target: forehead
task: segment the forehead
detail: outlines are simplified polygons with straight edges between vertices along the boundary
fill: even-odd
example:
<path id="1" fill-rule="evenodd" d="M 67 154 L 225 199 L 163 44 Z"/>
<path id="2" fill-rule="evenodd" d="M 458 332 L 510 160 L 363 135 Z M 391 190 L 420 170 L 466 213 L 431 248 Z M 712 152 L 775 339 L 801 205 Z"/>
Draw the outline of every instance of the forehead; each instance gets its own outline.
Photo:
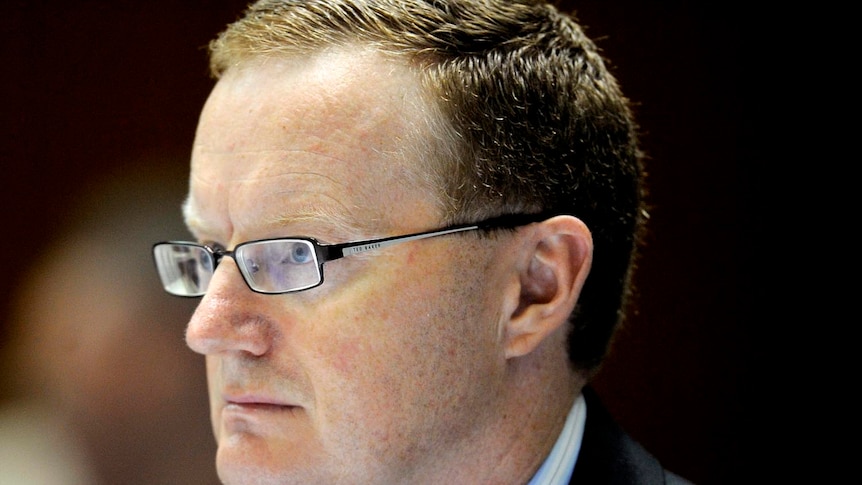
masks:
<path id="1" fill-rule="evenodd" d="M 192 172 L 187 218 L 193 231 L 223 238 L 266 237 L 292 223 L 312 225 L 348 224 L 359 231 L 377 231 L 395 228 L 425 227 L 439 220 L 438 199 L 427 182 L 428 163 L 418 148 L 427 145 L 429 116 L 434 116 L 412 72 L 404 65 L 367 51 L 323 52 L 312 57 L 260 60 L 227 71 L 212 92 L 201 115 L 192 156 Z"/>

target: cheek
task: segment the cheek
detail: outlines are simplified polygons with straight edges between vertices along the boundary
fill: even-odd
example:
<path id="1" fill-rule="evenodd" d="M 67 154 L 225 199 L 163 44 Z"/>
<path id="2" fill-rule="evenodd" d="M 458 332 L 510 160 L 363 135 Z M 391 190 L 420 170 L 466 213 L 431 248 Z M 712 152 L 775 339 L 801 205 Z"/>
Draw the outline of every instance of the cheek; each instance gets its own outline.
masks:
<path id="1" fill-rule="evenodd" d="M 327 321 L 315 325 L 316 334 L 309 338 L 309 368 L 318 375 L 312 377 L 319 405 L 344 406 L 348 401 L 369 400 L 383 391 L 381 384 L 389 379 L 390 375 L 397 372 L 395 355 L 399 354 L 404 340 L 390 330 L 395 324 L 391 313 L 379 307 L 385 302 L 371 300 L 372 294 L 363 294 L 361 305 L 347 305 L 346 311 L 334 307 L 324 313 L 321 319 Z M 379 402 L 386 399 L 374 399 Z"/>
<path id="2" fill-rule="evenodd" d="M 221 413 L 221 397 L 219 391 L 222 387 L 220 381 L 220 361 L 216 356 L 207 355 L 205 358 L 208 387 L 208 392 L 210 403 L 210 414 L 214 435 L 217 441 L 221 434 L 219 424 L 221 421 L 220 417 Z"/>
<path id="3" fill-rule="evenodd" d="M 350 287 L 349 298 L 341 300 L 342 304 L 324 303 L 326 317 L 316 326 L 324 333 L 309 340 L 314 342 L 314 358 L 329 375 L 324 379 L 318 379 L 314 386 L 331 385 L 330 391 L 338 390 L 341 398 L 353 401 L 368 411 L 373 410 L 393 414 L 408 408 L 430 408 L 434 402 L 456 402 L 464 399 L 469 387 L 483 385 L 477 378 L 493 378 L 500 354 L 494 318 L 484 312 L 484 294 L 478 281 L 471 285 L 463 276 L 455 275 L 447 261 L 432 261 L 428 255 L 413 259 L 426 262 L 423 266 L 405 265 L 375 275 Z M 337 329 L 330 326 L 331 322 L 340 322 Z"/>
<path id="4" fill-rule="evenodd" d="M 341 376 L 348 376 L 357 364 L 359 357 L 366 353 L 364 342 L 356 338 L 353 338 L 333 343 L 335 348 L 334 354 L 331 359 L 330 365 L 334 369 L 335 373 Z"/>

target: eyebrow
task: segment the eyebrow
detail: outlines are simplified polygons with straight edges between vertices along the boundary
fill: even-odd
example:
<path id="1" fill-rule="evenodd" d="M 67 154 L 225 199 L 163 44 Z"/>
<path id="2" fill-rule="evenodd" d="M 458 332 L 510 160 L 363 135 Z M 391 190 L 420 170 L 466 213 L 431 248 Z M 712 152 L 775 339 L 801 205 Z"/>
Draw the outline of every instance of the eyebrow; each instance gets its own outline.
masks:
<path id="1" fill-rule="evenodd" d="M 202 219 L 198 216 L 196 211 L 192 205 L 191 195 L 188 194 L 181 205 L 181 210 L 183 217 L 183 219 L 188 229 L 194 234 L 201 232 L 202 224 Z"/>
<path id="2" fill-rule="evenodd" d="M 309 206 L 288 214 L 279 214 L 273 217 L 256 221 L 260 228 L 279 228 L 307 224 L 316 226 L 314 233 L 304 234 L 282 234 L 282 236 L 305 236 L 323 239 L 331 237 L 345 238 L 345 241 L 360 238 L 367 238 L 379 233 L 380 229 L 379 221 L 373 218 L 357 223 L 355 219 L 347 216 L 340 212 L 333 211 L 318 207 Z M 207 223 L 205 218 L 199 214 L 190 194 L 182 204 L 182 211 L 186 226 L 196 238 L 204 235 L 212 237 L 225 232 L 219 230 Z"/>
<path id="3" fill-rule="evenodd" d="M 261 222 L 267 227 L 285 227 L 308 224 L 315 227 L 315 234 L 307 234 L 319 238 L 330 237 L 344 238 L 348 240 L 366 237 L 379 232 L 379 221 L 374 219 L 362 220 L 358 223 L 356 218 L 350 217 L 341 212 L 319 207 L 304 207 L 299 210 L 288 214 L 283 214 Z"/>
<path id="4" fill-rule="evenodd" d="M 205 218 L 201 217 L 199 213 L 196 209 L 196 206 L 193 202 L 191 194 L 189 194 L 182 203 L 181 208 L 185 225 L 194 237 L 199 238 L 204 235 L 214 236 L 217 231 L 211 226 L 205 222 Z"/>

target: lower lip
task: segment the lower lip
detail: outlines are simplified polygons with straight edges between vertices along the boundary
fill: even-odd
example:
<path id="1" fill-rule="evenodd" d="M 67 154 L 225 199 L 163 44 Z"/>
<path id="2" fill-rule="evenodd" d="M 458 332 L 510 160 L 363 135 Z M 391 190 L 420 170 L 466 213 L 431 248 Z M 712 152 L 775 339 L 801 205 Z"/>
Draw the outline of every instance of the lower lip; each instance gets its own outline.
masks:
<path id="1" fill-rule="evenodd" d="M 238 432 L 258 434 L 272 431 L 272 424 L 285 422 L 285 419 L 292 421 L 300 407 L 262 403 L 228 403 L 222 408 L 221 417 L 226 432 Z"/>

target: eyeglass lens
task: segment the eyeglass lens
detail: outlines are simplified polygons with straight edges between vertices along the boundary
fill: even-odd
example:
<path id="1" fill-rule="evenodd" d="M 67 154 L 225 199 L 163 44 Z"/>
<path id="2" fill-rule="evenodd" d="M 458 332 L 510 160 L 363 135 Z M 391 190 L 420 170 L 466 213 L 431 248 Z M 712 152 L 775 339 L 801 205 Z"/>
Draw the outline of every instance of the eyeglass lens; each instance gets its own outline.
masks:
<path id="1" fill-rule="evenodd" d="M 202 296 L 206 291 L 213 273 L 214 265 L 214 256 L 203 247 L 191 244 L 171 243 L 155 245 L 153 251 L 157 269 L 164 288 L 169 293 L 182 296 Z"/>
<path id="2" fill-rule="evenodd" d="M 250 287 L 256 291 L 266 293 L 276 293 L 301 290 L 317 285 L 321 279 L 314 246 L 309 241 L 301 240 L 278 239 L 274 240 L 260 241 L 239 246 L 235 252 L 234 257 Z"/>
<path id="3" fill-rule="evenodd" d="M 259 241 L 244 244 L 237 247 L 234 253 L 224 253 L 232 256 L 250 288 L 260 293 L 281 293 L 301 290 L 318 285 L 322 281 L 314 245 L 310 241 L 295 239 L 280 239 Z M 153 247 L 154 257 L 159 275 L 165 290 L 172 294 L 182 296 L 201 296 L 205 294 L 215 269 L 215 256 L 205 247 L 189 243 L 161 243 Z"/>

